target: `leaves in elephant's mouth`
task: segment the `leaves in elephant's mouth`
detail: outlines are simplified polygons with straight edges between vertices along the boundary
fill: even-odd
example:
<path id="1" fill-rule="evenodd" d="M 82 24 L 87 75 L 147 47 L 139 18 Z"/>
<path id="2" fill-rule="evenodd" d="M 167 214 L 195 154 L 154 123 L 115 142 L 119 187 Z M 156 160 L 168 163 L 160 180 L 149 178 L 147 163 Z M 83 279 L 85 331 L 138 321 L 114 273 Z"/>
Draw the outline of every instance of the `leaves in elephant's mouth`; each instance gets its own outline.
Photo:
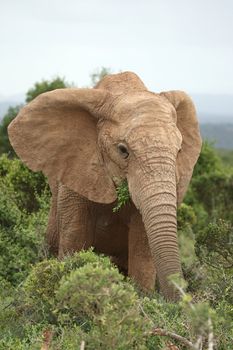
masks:
<path id="1" fill-rule="evenodd" d="M 130 197 L 127 180 L 123 180 L 117 187 L 116 189 L 117 197 L 117 201 L 116 205 L 113 209 L 113 212 L 115 212 L 119 211 L 121 207 L 125 205 L 130 199 Z"/>

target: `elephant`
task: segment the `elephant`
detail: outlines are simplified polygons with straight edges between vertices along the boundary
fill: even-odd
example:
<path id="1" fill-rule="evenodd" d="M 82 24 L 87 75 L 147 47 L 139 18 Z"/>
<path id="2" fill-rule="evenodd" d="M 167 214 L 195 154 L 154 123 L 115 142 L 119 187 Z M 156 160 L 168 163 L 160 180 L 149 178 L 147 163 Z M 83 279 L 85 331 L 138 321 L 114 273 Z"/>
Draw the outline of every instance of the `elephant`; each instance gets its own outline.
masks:
<path id="1" fill-rule="evenodd" d="M 34 171 L 42 171 L 48 178 L 52 196 L 47 233 L 47 241 L 52 252 L 60 257 L 73 252 L 94 247 L 95 251 L 111 256 L 120 269 L 129 275 L 144 289 L 154 289 L 156 277 L 159 283 L 159 288 L 164 297 L 169 300 L 177 300 L 178 293 L 169 281 L 169 276 L 175 274 L 182 276 L 182 272 L 177 237 L 177 207 L 182 201 L 191 178 L 194 166 L 198 158 L 202 143 L 194 104 L 191 99 L 185 92 L 177 90 L 157 93 L 149 91 L 139 77 L 134 72 L 124 72 L 105 76 L 94 88 L 68 88 L 55 90 L 41 94 L 23 108 L 9 126 L 8 131 L 11 143 L 17 154 L 26 165 Z M 117 212 L 113 212 L 117 197 L 116 189 L 123 181 L 127 181 L 130 195 L 130 202 Z"/>

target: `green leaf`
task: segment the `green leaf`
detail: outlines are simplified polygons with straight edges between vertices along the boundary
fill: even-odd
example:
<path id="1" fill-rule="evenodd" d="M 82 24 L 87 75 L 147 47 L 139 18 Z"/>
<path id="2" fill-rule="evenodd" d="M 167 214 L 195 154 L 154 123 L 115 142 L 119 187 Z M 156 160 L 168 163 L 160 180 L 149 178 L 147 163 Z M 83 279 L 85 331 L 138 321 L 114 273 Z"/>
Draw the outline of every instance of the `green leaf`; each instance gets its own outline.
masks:
<path id="1" fill-rule="evenodd" d="M 122 206 L 126 205 L 129 201 L 130 199 L 130 194 L 129 192 L 127 180 L 123 180 L 116 189 L 117 195 L 117 203 L 115 207 L 113 208 L 113 212 L 116 212 L 120 210 Z"/>

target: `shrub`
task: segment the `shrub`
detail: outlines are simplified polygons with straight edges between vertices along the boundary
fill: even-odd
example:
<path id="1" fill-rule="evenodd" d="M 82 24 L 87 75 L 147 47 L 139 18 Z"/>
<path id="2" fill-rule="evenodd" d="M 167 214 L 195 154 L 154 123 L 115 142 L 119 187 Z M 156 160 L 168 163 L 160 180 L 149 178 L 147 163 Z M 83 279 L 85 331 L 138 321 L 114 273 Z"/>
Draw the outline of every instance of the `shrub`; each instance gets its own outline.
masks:
<path id="1" fill-rule="evenodd" d="M 218 222 L 209 223 L 205 229 L 200 230 L 196 236 L 196 253 L 200 260 L 205 262 L 213 267 L 219 269 L 220 265 L 226 269 L 233 269 L 233 229 L 231 223 L 221 219 L 216 221 Z"/>
<path id="2" fill-rule="evenodd" d="M 8 136 L 7 128 L 10 123 L 16 116 L 19 112 L 22 107 L 22 105 L 20 105 L 13 107 L 9 107 L 8 111 L 7 112 L 4 116 L 0 123 L 0 155 L 4 153 L 5 153 L 11 158 L 15 157 L 16 155 L 14 150 L 10 143 Z"/>
<path id="3" fill-rule="evenodd" d="M 222 165 L 221 160 L 214 148 L 213 144 L 207 141 L 204 141 L 202 147 L 200 155 L 196 164 L 194 168 L 193 177 L 194 179 L 204 174 L 210 174 L 221 169 Z"/>
<path id="4" fill-rule="evenodd" d="M 232 333 L 232 306 L 224 299 L 216 304 L 216 313 L 212 310 L 206 302 L 205 296 L 199 294 L 199 302 L 194 304 L 190 295 L 182 292 L 183 297 L 179 304 L 167 303 L 162 297 L 155 294 L 150 297 L 139 296 L 132 285 L 113 267 L 108 258 L 96 255 L 92 251 L 75 253 L 73 262 L 71 255 L 63 261 L 51 259 L 38 263 L 34 266 L 24 284 L 8 298 L 8 304 L 0 305 L 0 325 L 3 337 L 0 343 L 0 347 L 10 348 L 16 346 L 23 349 L 40 349 L 44 343 L 43 336 L 46 332 L 52 335 L 49 348 L 56 350 L 80 348 L 82 342 L 85 342 L 85 349 L 163 349 L 172 343 L 180 347 L 183 342 L 179 340 L 175 340 L 172 334 L 177 334 L 194 344 L 198 337 L 202 337 L 203 343 L 207 345 L 209 333 L 212 327 L 208 320 L 212 320 L 216 345 L 219 350 L 230 350 Z"/>
<path id="5" fill-rule="evenodd" d="M 146 328 L 139 311 L 139 298 L 131 285 L 123 281 L 123 276 L 118 272 L 116 268 L 104 268 L 100 266 L 93 267 L 93 264 L 88 264 L 72 272 L 61 280 L 60 287 L 57 292 L 58 309 L 61 313 L 59 318 L 62 323 L 69 323 L 78 324 L 82 330 L 86 332 L 86 339 L 89 349 L 134 349 L 145 349 L 145 337 L 143 333 Z"/>
<path id="6" fill-rule="evenodd" d="M 0 277 L 2 277 L 14 285 L 18 284 L 27 276 L 32 264 L 44 258 L 47 253 L 44 243 L 44 236 L 47 224 L 48 208 L 47 204 L 39 210 L 39 211 L 28 216 L 21 214 L 17 216 L 18 212 L 12 212 L 10 218 L 11 222 L 8 220 L 9 227 L 0 227 Z"/>
<path id="7" fill-rule="evenodd" d="M 200 176 L 193 180 L 192 185 L 194 193 L 195 192 L 197 200 L 203 203 L 205 209 L 209 215 L 213 218 L 223 218 L 232 220 L 233 216 L 232 214 L 233 210 L 233 174 L 222 171 L 217 171 L 210 174 L 204 174 Z"/>
<path id="8" fill-rule="evenodd" d="M 64 263 L 61 262 L 55 259 L 45 260 L 41 262 L 34 267 L 24 283 L 23 288 L 24 298 L 23 302 L 24 306 L 22 311 L 31 322 L 42 323 L 49 323 L 56 324 L 56 317 L 53 312 L 55 308 L 55 293 L 58 288 L 60 280 L 64 272 Z"/>
<path id="9" fill-rule="evenodd" d="M 139 298 L 132 285 L 125 281 L 123 277 L 111 263 L 109 259 L 101 256 L 99 257 L 89 250 L 88 252 L 80 252 L 80 260 L 77 253 L 73 259 L 69 257 L 63 261 L 51 259 L 38 263 L 31 271 L 25 282 L 18 292 L 18 297 L 13 308 L 14 320 L 25 326 L 15 327 L 16 335 L 12 329 L 12 339 L 17 336 L 24 342 L 30 332 L 30 325 L 38 324 L 38 330 L 53 328 L 55 331 L 52 349 L 63 348 L 72 349 L 76 344 L 80 344 L 82 340 L 86 341 L 89 349 L 145 349 L 145 332 L 148 328 L 144 321 L 139 308 Z M 73 339 L 69 338 L 71 334 L 77 334 Z M 12 316 L 5 314 L 5 319 Z"/>
<path id="10" fill-rule="evenodd" d="M 36 173 L 31 171 L 18 159 L 11 160 L 5 155 L 0 156 L 0 186 L 3 187 L 3 192 L 7 187 L 7 197 L 9 201 L 10 197 L 12 199 L 11 203 L 16 204 L 20 211 L 25 211 L 30 212 L 38 210 L 39 206 L 39 197 L 44 191 L 48 187 L 47 182 L 45 178 L 42 173 Z"/>
<path id="11" fill-rule="evenodd" d="M 28 215 L 25 210 L 20 210 L 21 202 L 12 187 L 7 185 L 7 174 L 3 181 L 0 177 L 0 189 L 1 193 L 0 210 L 0 277 L 4 278 L 15 285 L 21 282 L 27 275 L 31 264 L 37 262 L 45 255 L 44 238 L 44 234 L 46 229 L 47 223 L 49 203 L 49 193 L 46 189 L 40 197 L 35 194 L 38 210 Z"/>
<path id="12" fill-rule="evenodd" d="M 184 203 L 182 203 L 178 209 L 177 217 L 177 221 L 178 229 L 184 229 L 188 226 L 193 226 L 196 222 L 196 216 L 194 211 L 192 207 Z"/>
<path id="13" fill-rule="evenodd" d="M 91 264 L 94 267 L 98 266 L 102 266 L 104 268 L 109 268 L 113 266 L 109 258 L 101 254 L 99 255 L 93 253 L 93 249 L 91 247 L 90 249 L 85 251 L 83 250 L 79 252 L 75 252 L 75 253 L 71 255 L 67 255 L 64 259 L 65 263 L 65 269 L 68 273 L 69 272 L 84 266 L 87 264 Z"/>
<path id="14" fill-rule="evenodd" d="M 44 236 L 47 224 L 50 194 L 47 184 L 43 175 L 39 173 L 33 173 L 17 159 L 12 160 L 8 159 L 6 155 L 0 156 L 0 190 L 1 194 L 0 209 L 0 276 L 15 285 L 21 282 L 27 276 L 31 264 L 37 262 L 45 255 Z"/>

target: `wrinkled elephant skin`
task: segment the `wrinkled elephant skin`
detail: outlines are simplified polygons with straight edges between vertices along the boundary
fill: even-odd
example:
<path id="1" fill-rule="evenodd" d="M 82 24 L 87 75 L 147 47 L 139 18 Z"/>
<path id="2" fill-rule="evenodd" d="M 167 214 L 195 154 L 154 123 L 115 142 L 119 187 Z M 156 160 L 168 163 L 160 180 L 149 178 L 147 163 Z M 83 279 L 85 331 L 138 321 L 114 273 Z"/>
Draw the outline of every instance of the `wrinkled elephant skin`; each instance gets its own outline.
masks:
<path id="1" fill-rule="evenodd" d="M 158 278 L 161 292 L 168 299 L 175 300 L 178 296 L 168 281 L 168 277 L 173 274 L 182 274 L 177 240 L 177 228 L 176 211 L 185 194 L 201 149 L 201 141 L 195 108 L 189 96 L 181 91 L 174 91 L 155 93 L 149 92 L 138 76 L 130 72 L 105 76 L 94 89 L 61 89 L 42 94 L 22 109 L 8 129 L 10 140 L 18 156 L 34 171 L 42 171 L 48 178 L 52 193 L 52 198 L 47 235 L 47 240 L 51 251 L 62 256 L 68 253 L 94 246 L 95 250 L 110 255 L 120 269 L 131 276 L 145 289 L 154 288 L 156 271 Z M 116 199 L 116 187 L 125 178 L 128 182 L 131 202 L 117 213 L 112 212 Z"/>

